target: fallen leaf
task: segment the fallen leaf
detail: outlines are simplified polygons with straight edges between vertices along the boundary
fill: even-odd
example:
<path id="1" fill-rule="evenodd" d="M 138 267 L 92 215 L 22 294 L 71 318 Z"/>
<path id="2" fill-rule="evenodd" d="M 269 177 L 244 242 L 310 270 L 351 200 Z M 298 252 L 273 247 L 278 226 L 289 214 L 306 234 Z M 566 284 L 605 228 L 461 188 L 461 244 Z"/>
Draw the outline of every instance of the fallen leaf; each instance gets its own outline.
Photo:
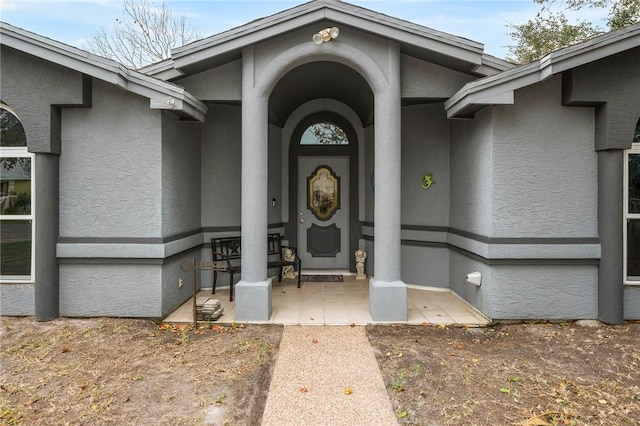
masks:
<path id="1" fill-rule="evenodd" d="M 461 350 L 464 349 L 464 345 L 463 344 L 459 344 L 458 343 L 457 348 Z"/>
<path id="2" fill-rule="evenodd" d="M 397 356 L 399 358 L 403 356 L 403 353 L 401 352 L 399 352 Z"/>
<path id="3" fill-rule="evenodd" d="M 603 399 L 599 399 L 598 402 L 602 404 L 606 404 L 608 403 L 607 401 Z"/>
<path id="4" fill-rule="evenodd" d="M 397 412 L 396 415 L 399 418 L 403 418 L 407 417 L 408 414 L 407 411 L 399 411 L 401 412 Z"/>
<path id="5" fill-rule="evenodd" d="M 352 389 L 353 388 L 349 387 L 345 389 L 344 392 L 345 395 L 350 395 L 352 393 Z"/>
<path id="6" fill-rule="evenodd" d="M 307 393 L 308 391 L 306 387 L 302 387 L 298 390 L 302 393 Z"/>
<path id="7" fill-rule="evenodd" d="M 507 388 L 500 388 L 500 392 L 507 394 L 510 394 L 511 390 Z"/>
<path id="8" fill-rule="evenodd" d="M 310 317 L 310 320 L 313 321 L 314 319 L 314 317 Z"/>
<path id="9" fill-rule="evenodd" d="M 426 326 L 427 328 L 429 324 L 428 323 L 428 322 L 424 322 L 423 321 L 422 326 L 426 328 Z"/>
<path id="10" fill-rule="evenodd" d="M 317 344 L 318 342 L 318 340 L 317 339 L 313 339 L 312 342 L 312 343 Z"/>
<path id="11" fill-rule="evenodd" d="M 353 323 L 349 326 L 353 328 L 356 326 L 355 323 Z"/>
<path id="12" fill-rule="evenodd" d="M 446 325 L 443 323 L 442 323 L 438 325 L 439 328 L 444 329 L 446 328 Z"/>
<path id="13" fill-rule="evenodd" d="M 476 363 L 480 361 L 479 360 L 478 358 L 472 358 L 472 362 Z"/>

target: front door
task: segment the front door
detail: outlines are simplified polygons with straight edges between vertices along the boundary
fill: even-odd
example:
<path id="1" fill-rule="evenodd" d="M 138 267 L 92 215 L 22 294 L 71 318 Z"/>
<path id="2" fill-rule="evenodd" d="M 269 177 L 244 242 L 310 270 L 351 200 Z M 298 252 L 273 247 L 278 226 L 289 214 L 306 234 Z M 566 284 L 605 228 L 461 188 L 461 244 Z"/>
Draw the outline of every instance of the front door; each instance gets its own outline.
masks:
<path id="1" fill-rule="evenodd" d="M 298 251 L 304 269 L 349 269 L 349 157 L 314 157 L 298 157 Z"/>

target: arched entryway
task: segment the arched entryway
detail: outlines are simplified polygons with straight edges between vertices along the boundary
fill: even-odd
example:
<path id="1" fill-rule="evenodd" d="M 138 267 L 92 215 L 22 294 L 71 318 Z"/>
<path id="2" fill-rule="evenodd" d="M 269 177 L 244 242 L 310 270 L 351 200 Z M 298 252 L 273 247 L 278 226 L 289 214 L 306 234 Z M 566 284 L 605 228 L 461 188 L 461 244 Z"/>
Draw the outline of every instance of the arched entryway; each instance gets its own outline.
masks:
<path id="1" fill-rule="evenodd" d="M 236 314 L 239 321 L 269 320 L 271 313 L 271 281 L 267 278 L 266 259 L 267 206 L 263 183 L 268 181 L 268 142 L 271 133 L 278 132 L 273 126 L 281 127 L 290 114 L 285 113 L 307 102 L 320 98 L 336 99 L 353 108 L 360 96 L 368 97 L 369 114 L 357 114 L 370 129 L 376 184 L 373 212 L 375 217 L 374 277 L 369 282 L 370 312 L 373 319 L 379 321 L 407 321 L 406 287 L 401 280 L 400 189 L 400 114 L 401 103 L 400 49 L 397 43 L 385 43 L 380 47 L 386 51 L 382 61 L 375 61 L 360 48 L 348 43 L 335 44 L 325 43 L 320 47 L 312 43 L 301 43 L 274 55 L 270 61 L 263 61 L 253 46 L 243 50 L 242 99 L 242 213 L 241 223 L 243 252 L 241 281 L 236 285 Z M 365 83 L 367 89 L 351 93 L 349 84 L 341 86 L 340 81 L 345 76 L 355 76 Z M 309 74 L 322 67 L 338 71 L 318 74 L 314 80 Z M 292 217 L 288 215 L 286 225 L 291 232 Z M 280 89 L 284 96 L 277 95 Z"/>

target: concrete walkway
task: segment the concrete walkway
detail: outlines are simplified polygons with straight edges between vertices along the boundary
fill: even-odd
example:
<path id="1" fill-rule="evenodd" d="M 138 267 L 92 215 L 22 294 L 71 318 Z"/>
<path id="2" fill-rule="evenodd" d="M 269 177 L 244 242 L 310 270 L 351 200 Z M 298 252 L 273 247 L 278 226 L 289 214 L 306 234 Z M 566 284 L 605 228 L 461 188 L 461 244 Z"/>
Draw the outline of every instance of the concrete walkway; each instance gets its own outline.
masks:
<path id="1" fill-rule="evenodd" d="M 324 425 L 338 426 L 343 425 L 393 425 L 398 424 L 371 346 L 366 336 L 364 326 L 285 326 L 262 420 L 262 426 L 311 425 L 317 426 Z"/>

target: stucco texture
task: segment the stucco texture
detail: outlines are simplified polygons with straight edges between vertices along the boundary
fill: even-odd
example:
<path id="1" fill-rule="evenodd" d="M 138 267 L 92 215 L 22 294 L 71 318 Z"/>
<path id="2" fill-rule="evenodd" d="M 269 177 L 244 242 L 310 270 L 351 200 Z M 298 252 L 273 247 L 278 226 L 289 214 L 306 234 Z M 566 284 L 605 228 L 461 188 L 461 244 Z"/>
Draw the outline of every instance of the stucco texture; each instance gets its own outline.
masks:
<path id="1" fill-rule="evenodd" d="M 161 235 L 161 190 L 162 180 L 161 111 L 149 110 L 149 100 L 126 92 L 99 81 L 93 81 L 93 107 L 86 109 L 64 109 L 62 113 L 63 120 L 62 137 L 63 150 L 60 160 L 60 237 L 156 237 Z"/>
<path id="2" fill-rule="evenodd" d="M 597 161 L 594 149 L 594 131 L 593 112 L 584 108 L 565 107 L 561 105 L 561 77 L 554 77 L 542 83 L 516 92 L 516 103 L 512 106 L 494 108 L 493 181 L 492 237 L 597 237 Z"/>
<path id="3" fill-rule="evenodd" d="M 62 264 L 60 268 L 60 315 L 84 317 L 100 316 L 162 318 L 162 293 L 160 284 L 162 280 L 162 265 L 111 264 L 113 265 L 93 264 Z"/>

